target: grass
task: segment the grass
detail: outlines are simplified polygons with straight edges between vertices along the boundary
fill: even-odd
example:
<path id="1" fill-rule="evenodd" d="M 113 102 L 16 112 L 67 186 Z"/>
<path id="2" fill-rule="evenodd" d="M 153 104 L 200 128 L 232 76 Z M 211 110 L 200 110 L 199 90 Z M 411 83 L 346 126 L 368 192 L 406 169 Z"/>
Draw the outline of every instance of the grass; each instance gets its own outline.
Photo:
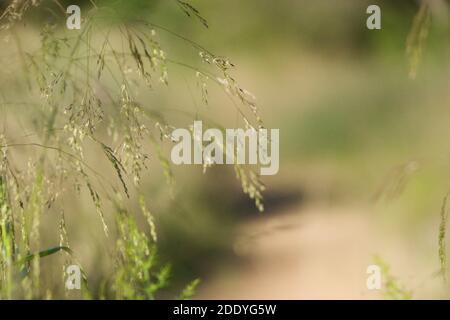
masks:
<path id="1" fill-rule="evenodd" d="M 111 265 L 108 273 L 101 274 L 98 279 L 85 272 L 81 297 L 88 299 L 154 299 L 160 297 L 192 298 L 200 281 L 195 279 L 183 289 L 171 289 L 172 267 L 160 258 L 157 209 L 146 189 L 145 177 L 154 173 L 154 162 L 159 162 L 175 204 L 175 177 L 165 150 L 171 143 L 171 130 L 178 124 L 169 109 L 158 106 L 158 112 L 148 104 L 145 93 L 162 91 L 169 87 L 174 95 L 181 94 L 172 84 L 173 70 L 183 70 L 192 75 L 197 85 L 199 99 L 204 107 L 215 102 L 209 95 L 213 86 L 217 88 L 229 99 L 229 108 L 238 114 L 239 122 L 246 128 L 264 126 L 254 96 L 242 87 L 233 75 L 234 63 L 170 28 L 136 15 L 135 11 L 121 10 L 121 0 L 110 6 L 107 1 L 90 2 L 83 10 L 83 27 L 81 32 L 64 30 L 64 6 L 58 1 L 14 0 L 0 15 L 0 36 L 7 44 L 3 53 L 10 63 L 2 63 L 1 70 L 6 76 L 1 80 L 0 105 L 5 120 L 0 135 L 0 297 L 37 299 L 73 297 L 72 293 L 64 291 L 64 279 L 49 281 L 44 275 L 60 274 L 62 278 L 68 265 L 87 263 L 83 252 L 74 249 L 87 232 L 77 235 L 70 228 L 85 198 L 91 198 L 89 225 L 98 225 L 103 234 L 101 246 Z M 373 113 L 368 118 L 358 109 L 361 96 L 347 117 L 324 110 L 308 115 L 303 130 L 315 139 L 307 148 L 317 149 L 322 144 L 335 156 L 340 149 L 348 154 L 354 144 L 348 136 L 353 125 L 348 119 L 356 114 L 365 129 L 380 130 L 387 123 L 393 127 L 398 125 L 395 119 L 390 122 L 392 106 L 385 99 L 373 102 Z M 430 13 L 425 1 L 413 22 L 406 49 L 411 79 L 416 76 L 425 51 L 427 35 L 431 24 Z M 256 207 L 262 212 L 264 185 L 251 168 L 236 166 L 235 173 L 245 193 L 254 200 Z M 389 200 L 402 192 L 416 167 L 409 162 L 394 172 L 380 193 Z M 210 25 L 200 12 L 186 1 L 171 0 L 160 5 L 170 6 L 206 30 Z M 385 265 L 387 297 L 404 299 L 413 297 L 390 273 Z M 444 201 L 439 232 L 439 260 L 443 277 L 447 268 L 445 243 L 447 216 Z M 186 57 L 177 60 L 171 53 L 171 44 L 176 42 L 187 46 Z M 53 13 L 54 21 L 46 22 L 30 18 L 43 8 Z M 199 114 L 182 110 L 189 119 L 181 124 L 190 124 Z M 293 122 L 293 139 L 298 139 L 298 122 Z M 391 95 L 398 94 L 398 86 L 393 80 Z M 284 28 L 271 23 L 263 22 L 273 28 Z M 315 33 L 309 36 L 318 44 Z M 264 43 L 273 45 L 264 35 Z M 328 28 L 323 27 L 323 34 L 328 35 Z M 196 59 L 188 59 L 188 52 Z M 334 97 L 327 104 L 335 104 Z"/>
<path id="2" fill-rule="evenodd" d="M 413 292 L 407 289 L 396 277 L 391 274 L 390 270 L 390 266 L 383 260 L 380 257 L 376 256 L 374 260 L 376 264 L 380 267 L 383 281 L 383 289 L 382 294 L 385 299 L 392 300 L 410 300 L 413 296 Z"/>
<path id="3" fill-rule="evenodd" d="M 64 29 L 63 4 L 58 1 L 13 0 L 0 15 L 0 29 L 5 40 L 12 34 L 15 40 L 8 47 L 11 53 L 18 52 L 17 60 L 12 62 L 20 85 L 11 92 L 1 92 L 3 106 L 17 105 L 17 97 L 34 107 L 32 111 L 8 115 L 34 129 L 32 133 L 21 136 L 13 136 L 13 130 L 4 125 L 0 138 L 1 161 L 0 166 L 0 298 L 10 299 L 21 298 L 34 299 L 72 297 L 64 288 L 65 281 L 46 283 L 43 274 L 48 274 L 51 270 L 43 270 L 43 260 L 56 255 L 63 255 L 62 272 L 71 264 L 82 265 L 72 247 L 65 216 L 75 214 L 64 198 L 67 193 L 78 195 L 80 199 L 87 194 L 101 223 L 108 248 L 107 254 L 113 266 L 110 274 L 102 275 L 98 286 L 92 287 L 89 282 L 89 275 L 83 272 L 82 298 L 153 299 L 170 284 L 171 266 L 159 261 L 157 228 L 154 216 L 146 203 L 141 177 L 148 174 L 151 155 L 148 150 L 154 150 L 171 188 L 174 180 L 169 161 L 164 153 L 164 146 L 171 143 L 169 115 L 152 113 L 139 94 L 143 91 L 157 90 L 170 85 L 169 69 L 171 65 L 185 68 L 198 79 L 203 103 L 210 103 L 207 86 L 216 85 L 223 91 L 247 127 L 263 127 L 254 97 L 239 85 L 230 72 L 234 66 L 228 59 L 214 54 L 194 41 L 144 19 L 125 20 L 115 7 L 103 2 L 90 1 L 90 7 L 83 9 L 82 30 L 72 32 Z M 249 168 L 236 166 L 237 177 L 241 180 L 243 189 L 255 202 L 257 207 L 263 211 L 262 186 L 258 176 Z M 34 22 L 30 28 L 39 31 L 39 39 L 34 36 L 35 48 L 25 45 L 20 24 L 39 8 L 55 13 L 55 21 L 50 23 Z M 172 59 L 159 41 L 163 37 L 186 43 L 198 55 L 198 66 Z M 60 245 L 42 249 L 43 217 L 48 215 L 60 216 L 57 233 Z M 172 0 L 173 4 L 185 14 L 207 28 L 208 24 L 199 11 L 186 1 Z M 200 280 L 193 280 L 177 297 L 187 299 L 193 296 Z M 87 154 L 93 149 L 105 156 L 92 165 Z M 114 175 L 98 171 L 107 164 Z M 147 223 L 145 230 L 138 222 L 142 217 Z"/>
<path id="4" fill-rule="evenodd" d="M 448 215 L 447 208 L 447 203 L 448 195 L 444 198 L 443 202 L 440 215 L 440 221 L 438 241 L 439 245 L 439 253 L 440 269 L 440 273 L 442 277 L 444 284 L 448 283 L 447 282 L 447 268 L 446 245 L 446 231 Z"/>

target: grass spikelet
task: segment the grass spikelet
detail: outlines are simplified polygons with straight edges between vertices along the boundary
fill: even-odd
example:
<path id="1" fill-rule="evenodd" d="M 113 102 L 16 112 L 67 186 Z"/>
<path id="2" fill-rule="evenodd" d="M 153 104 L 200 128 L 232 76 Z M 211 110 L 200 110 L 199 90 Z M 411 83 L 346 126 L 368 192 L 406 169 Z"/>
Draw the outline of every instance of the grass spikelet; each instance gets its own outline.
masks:
<path id="1" fill-rule="evenodd" d="M 265 189 L 264 184 L 260 180 L 257 174 L 253 171 L 249 169 L 247 171 L 242 165 L 236 164 L 234 166 L 236 176 L 241 183 L 243 191 L 246 194 L 252 199 L 254 200 L 256 208 L 261 212 L 265 211 L 264 210 L 263 197 L 262 193 Z"/>
<path id="2" fill-rule="evenodd" d="M 117 265 L 113 278 L 114 282 L 113 286 L 115 298 L 120 299 L 135 299 L 139 300 L 146 299 L 154 299 L 157 291 L 167 286 L 168 279 L 170 274 L 170 266 L 164 266 L 158 270 L 156 264 L 156 246 L 148 241 L 148 237 L 144 233 L 139 230 L 133 217 L 123 208 L 119 206 L 116 210 L 120 210 L 117 215 L 118 235 L 118 240 L 116 245 Z"/>
<path id="3" fill-rule="evenodd" d="M 207 20 L 201 16 L 199 11 L 194 7 L 185 1 L 180 0 L 176 0 L 178 4 L 185 14 L 189 17 L 194 16 L 207 28 L 209 28 L 209 26 Z"/>
<path id="4" fill-rule="evenodd" d="M 197 288 L 200 283 L 200 279 L 196 279 L 187 285 L 178 298 L 180 300 L 189 300 L 193 298 L 195 294 Z"/>
<path id="5" fill-rule="evenodd" d="M 126 174 L 126 170 L 122 164 L 115 155 L 113 150 L 109 147 L 102 143 L 101 144 L 104 152 L 112 164 L 123 187 L 125 193 L 128 198 L 130 197 L 127 185 L 126 184 L 123 174 Z"/>
<path id="6" fill-rule="evenodd" d="M 65 254 L 62 272 L 69 263 L 76 263 L 75 255 L 70 248 L 66 225 L 66 216 L 80 212 L 71 212 L 72 203 L 63 193 L 75 189 L 79 195 L 86 193 L 90 198 L 100 219 L 105 235 L 110 238 L 116 229 L 113 252 L 110 257 L 115 263 L 113 276 L 101 280 L 107 284 L 113 284 L 100 293 L 106 298 L 154 299 L 157 293 L 168 285 L 170 266 L 159 263 L 156 252 L 158 236 L 155 220 L 141 193 L 141 179 L 148 172 L 146 147 L 153 147 L 173 196 L 174 176 L 163 143 L 170 140 L 174 127 L 165 121 L 165 111 L 154 111 L 143 95 L 158 86 L 169 85 L 169 64 L 180 66 L 196 73 L 198 88 L 206 105 L 211 103 L 208 86 L 210 81 L 225 92 L 247 126 L 251 126 L 246 113 L 261 126 L 254 95 L 240 86 L 230 72 L 234 65 L 229 59 L 214 54 L 192 40 L 146 20 L 107 25 L 109 19 L 97 19 L 108 17 L 115 21 L 116 14 L 107 2 L 97 7 L 93 0 L 83 8 L 83 27 L 79 32 L 69 31 L 57 23 L 44 22 L 40 27 L 38 19 L 29 24 L 26 18 L 35 12 L 33 7 L 52 12 L 62 21 L 67 17 L 65 11 L 58 1 L 12 0 L 0 14 L 0 31 L 14 34 L 19 57 L 11 60 L 11 71 L 19 70 L 13 81 L 18 84 L 13 93 L 1 91 L 2 101 L 15 100 L 18 92 L 31 111 L 23 113 L 6 110 L 8 121 L 14 122 L 33 132 L 22 137 L 9 137 L 6 126 L 0 137 L 0 298 L 18 298 L 39 299 L 45 297 L 57 298 L 60 290 L 54 291 L 43 283 L 41 259 L 57 254 Z M 188 44 L 195 54 L 200 51 L 201 60 L 194 63 L 205 62 L 203 71 L 183 61 L 173 60 L 161 45 L 160 31 Z M 254 200 L 259 210 L 263 210 L 263 186 L 257 174 L 240 165 L 234 168 L 245 193 Z M 47 230 L 42 218 L 44 214 L 51 217 L 60 216 L 54 242 L 60 244 L 44 248 L 39 246 L 47 237 L 41 239 L 40 230 Z M 208 23 L 196 8 L 186 0 L 174 0 L 184 13 L 208 27 Z M 149 226 L 149 232 L 142 232 L 130 212 L 137 195 L 141 211 Z M 111 165 L 119 182 L 113 183 L 95 169 L 103 164 Z M 94 166 L 90 164 L 92 142 L 104 154 Z M 180 298 L 191 298 L 198 283 L 198 279 L 186 287 Z M 25 34 L 36 39 L 29 44 L 19 37 L 28 26 L 33 24 L 33 31 Z M 118 205 L 107 217 L 104 210 L 116 204 L 116 198 L 122 199 L 126 194 L 126 203 Z M 84 288 L 83 297 L 93 297 L 87 287 L 87 279 L 83 270 Z M 20 21 L 24 22 L 19 33 L 14 26 Z M 53 10 L 57 6 L 64 14 L 60 17 Z M 112 221 L 116 224 L 110 228 L 105 221 Z M 160 133 L 161 141 L 154 137 Z M 155 127 L 156 134 L 148 129 Z"/>
<path id="7" fill-rule="evenodd" d="M 102 223 L 104 232 L 107 237 L 109 234 L 108 228 L 103 211 L 102 210 L 101 199 L 98 193 L 96 192 L 86 175 L 86 185 L 89 191 L 89 193 L 94 204 L 95 205 L 96 211 L 100 218 Z"/>
<path id="8" fill-rule="evenodd" d="M 158 236 L 157 238 L 156 226 L 154 221 L 154 217 L 151 213 L 147 208 L 145 201 L 144 195 L 140 195 L 139 198 L 139 202 L 141 210 L 144 216 L 145 217 L 150 228 L 150 233 L 153 241 L 157 243 Z"/>
<path id="9" fill-rule="evenodd" d="M 448 193 L 444 198 L 441 208 L 440 214 L 440 218 L 439 233 L 438 238 L 439 248 L 438 252 L 440 264 L 440 273 L 442 277 L 443 282 L 447 284 L 447 267 L 446 244 L 446 230 L 448 215 L 447 209 L 447 205 Z"/>
<path id="10" fill-rule="evenodd" d="M 411 79 L 415 79 L 417 75 L 417 70 L 421 60 L 424 48 L 425 43 L 428 36 L 431 19 L 430 9 L 427 1 L 423 1 L 418 12 L 414 18 L 412 27 L 407 39 L 406 53 L 408 58 L 409 64 L 409 76 Z"/>

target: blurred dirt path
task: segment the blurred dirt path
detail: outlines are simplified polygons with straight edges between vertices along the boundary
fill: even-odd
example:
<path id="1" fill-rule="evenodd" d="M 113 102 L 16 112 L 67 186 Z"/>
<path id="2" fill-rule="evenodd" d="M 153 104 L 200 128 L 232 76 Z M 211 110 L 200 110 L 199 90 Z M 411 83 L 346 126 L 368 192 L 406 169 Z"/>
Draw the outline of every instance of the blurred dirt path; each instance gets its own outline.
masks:
<path id="1" fill-rule="evenodd" d="M 371 291 L 366 288 L 367 266 L 373 263 L 373 254 L 392 252 L 396 261 L 387 261 L 396 266 L 395 271 L 403 270 L 402 276 L 407 278 L 412 275 L 425 274 L 429 271 L 417 271 L 418 267 L 405 244 L 397 242 L 393 243 L 377 230 L 366 210 L 355 208 L 338 209 L 322 208 L 302 208 L 290 209 L 281 214 L 268 215 L 243 224 L 239 229 L 234 246 L 238 259 L 216 268 L 214 273 L 204 280 L 197 298 L 203 299 L 382 299 L 381 291 Z"/>

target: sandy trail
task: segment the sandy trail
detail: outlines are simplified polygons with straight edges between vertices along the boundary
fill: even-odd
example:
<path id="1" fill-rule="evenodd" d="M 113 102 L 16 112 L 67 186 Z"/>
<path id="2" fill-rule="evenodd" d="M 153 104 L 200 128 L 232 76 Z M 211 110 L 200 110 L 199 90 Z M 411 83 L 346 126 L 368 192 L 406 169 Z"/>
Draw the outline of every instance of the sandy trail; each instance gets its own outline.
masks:
<path id="1" fill-rule="evenodd" d="M 373 255 L 381 252 L 394 261 L 389 260 L 392 271 L 404 284 L 416 289 L 415 297 L 422 296 L 434 288 L 425 288 L 422 283 L 418 284 L 422 277 L 429 274 L 429 270 L 417 262 L 417 257 L 410 250 L 406 250 L 409 244 L 391 239 L 375 227 L 371 217 L 364 208 L 339 209 L 321 208 L 301 208 L 288 209 L 281 214 L 269 215 L 247 222 L 240 226 L 235 239 L 234 247 L 239 259 L 217 267 L 214 273 L 205 279 L 198 296 L 199 299 L 378 299 L 383 298 L 381 291 L 368 290 L 366 286 L 368 264 L 373 264 Z"/>

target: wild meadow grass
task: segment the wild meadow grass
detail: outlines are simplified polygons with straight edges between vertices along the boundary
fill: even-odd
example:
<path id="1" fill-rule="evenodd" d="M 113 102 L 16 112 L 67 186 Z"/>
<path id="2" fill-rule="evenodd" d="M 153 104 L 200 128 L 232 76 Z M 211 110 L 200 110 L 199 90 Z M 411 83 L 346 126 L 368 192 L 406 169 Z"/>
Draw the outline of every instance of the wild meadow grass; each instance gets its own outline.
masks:
<path id="1" fill-rule="evenodd" d="M 158 234 L 155 220 L 142 187 L 142 177 L 149 174 L 148 163 L 154 158 L 159 161 L 170 188 L 174 188 L 174 178 L 169 161 L 163 150 L 164 144 L 170 144 L 173 127 L 163 112 L 155 114 L 139 96 L 139 92 L 160 90 L 161 86 L 170 86 L 169 67 L 173 65 L 184 68 L 197 77 L 199 92 L 204 104 L 209 104 L 208 87 L 214 85 L 221 89 L 247 129 L 263 127 L 253 95 L 241 87 L 231 73 L 234 66 L 229 59 L 214 54 L 193 40 L 171 31 L 169 27 L 154 24 L 145 17 L 122 22 L 120 14 L 106 2 L 91 1 L 82 10 L 82 27 L 80 31 L 66 30 L 64 5 L 60 1 L 11 0 L 0 16 L 0 34 L 7 48 L 2 54 L 13 55 L 2 61 L 2 68 L 15 74 L 12 82 L 19 85 L 9 92 L 3 84 L 0 101 L 4 118 L 8 120 L 0 133 L 0 298 L 8 299 L 17 298 L 36 299 L 70 297 L 64 287 L 65 271 L 69 265 L 80 264 L 77 253 L 72 250 L 71 236 L 67 229 L 66 216 L 75 214 L 64 200 L 68 193 L 80 197 L 86 194 L 90 197 L 95 212 L 90 219 L 100 219 L 105 237 L 113 244 L 108 253 L 113 272 L 101 276 L 101 287 L 90 287 L 89 276 L 84 271 L 80 298 L 154 299 L 161 290 L 168 287 L 171 273 L 170 265 L 160 263 L 158 256 Z M 259 210 L 263 211 L 262 196 L 263 186 L 255 172 L 237 164 L 235 170 L 244 192 L 254 199 Z M 172 59 L 161 43 L 162 37 L 185 43 L 197 54 L 198 66 Z M 59 284 L 50 286 L 43 279 L 42 260 L 54 255 L 64 255 Z M 59 221 L 55 247 L 42 248 L 42 217 L 49 214 Z M 167 3 L 207 29 L 208 21 L 187 1 L 174 0 Z M 183 299 L 192 297 L 199 282 L 198 278 L 189 284 L 177 297 Z M 53 21 L 28 22 L 35 12 L 51 12 Z M 9 122 L 25 123 L 26 131 L 18 137 Z M 92 149 L 104 156 L 92 164 L 85 152 Z M 115 175 L 106 176 L 98 171 L 99 166 L 108 166 Z M 31 33 L 33 45 L 29 45 L 22 35 Z M 148 223 L 144 228 L 137 223 L 141 216 Z M 22 113 L 11 111 L 20 106 L 28 108 Z M 135 212 L 135 203 L 141 212 Z"/>
<path id="2" fill-rule="evenodd" d="M 443 201 L 440 214 L 440 221 L 438 238 L 439 248 L 440 274 L 442 278 L 444 285 L 448 284 L 447 283 L 447 272 L 448 274 L 447 265 L 447 260 L 446 241 L 448 213 L 447 209 L 447 205 L 448 195 L 446 195 Z"/>
<path id="3" fill-rule="evenodd" d="M 65 290 L 65 271 L 69 265 L 78 264 L 82 269 L 82 289 L 78 297 L 89 299 L 155 299 L 171 285 L 171 265 L 160 261 L 158 251 L 159 235 L 152 204 L 143 181 L 153 173 L 149 163 L 158 162 L 166 180 L 169 191 L 176 188 L 176 180 L 164 147 L 172 144 L 171 133 L 175 127 L 170 110 L 152 108 L 143 96 L 142 92 L 156 92 L 172 85 L 171 73 L 174 68 L 183 69 L 195 77 L 196 93 L 205 107 L 214 103 L 210 95 L 212 87 L 218 88 L 228 99 L 230 110 L 238 115 L 240 124 L 248 130 L 264 127 L 254 96 L 240 85 L 233 75 L 234 63 L 228 58 L 218 55 L 185 35 L 174 32 L 170 27 L 156 23 L 145 16 L 127 16 L 116 6 L 104 1 L 89 0 L 82 8 L 82 28 L 78 31 L 65 29 L 65 5 L 61 1 L 11 0 L 0 10 L 0 39 L 2 46 L 0 69 L 0 110 L 2 125 L 0 133 L 0 299 L 14 299 L 72 298 L 72 293 Z M 83 270 L 82 253 L 76 251 L 67 222 L 77 214 L 72 198 L 80 199 L 90 198 L 91 221 L 99 223 L 111 269 L 92 284 L 92 276 Z M 405 43 L 410 76 L 413 80 L 420 71 L 420 62 L 426 49 L 426 40 L 432 21 L 427 1 L 423 1 Z M 265 187 L 254 169 L 235 164 L 234 170 L 243 190 L 254 202 L 258 210 L 264 211 L 263 194 Z M 391 199 L 399 194 L 417 169 L 415 161 L 395 170 L 376 196 Z M 385 275 L 385 298 L 408 299 L 413 295 L 390 272 L 388 265 L 383 260 L 377 260 Z M 168 0 L 163 3 L 206 30 L 210 27 L 207 19 L 186 0 Z M 445 200 L 442 206 L 438 236 L 440 271 L 445 282 L 447 273 L 446 242 L 447 213 Z M 184 44 L 196 58 L 196 62 L 174 58 L 164 42 Z M 56 221 L 52 247 L 43 246 L 45 223 L 47 216 Z M 193 280 L 171 298 L 188 299 L 194 296 L 200 279 Z M 61 264 L 48 271 L 45 260 L 59 255 Z M 206 125 L 222 128 L 220 120 L 202 119 Z M 187 127 L 199 114 L 184 111 L 189 119 L 184 123 Z M 50 16 L 52 19 L 33 19 L 34 16 Z M 51 274 L 52 283 L 45 275 Z"/>

